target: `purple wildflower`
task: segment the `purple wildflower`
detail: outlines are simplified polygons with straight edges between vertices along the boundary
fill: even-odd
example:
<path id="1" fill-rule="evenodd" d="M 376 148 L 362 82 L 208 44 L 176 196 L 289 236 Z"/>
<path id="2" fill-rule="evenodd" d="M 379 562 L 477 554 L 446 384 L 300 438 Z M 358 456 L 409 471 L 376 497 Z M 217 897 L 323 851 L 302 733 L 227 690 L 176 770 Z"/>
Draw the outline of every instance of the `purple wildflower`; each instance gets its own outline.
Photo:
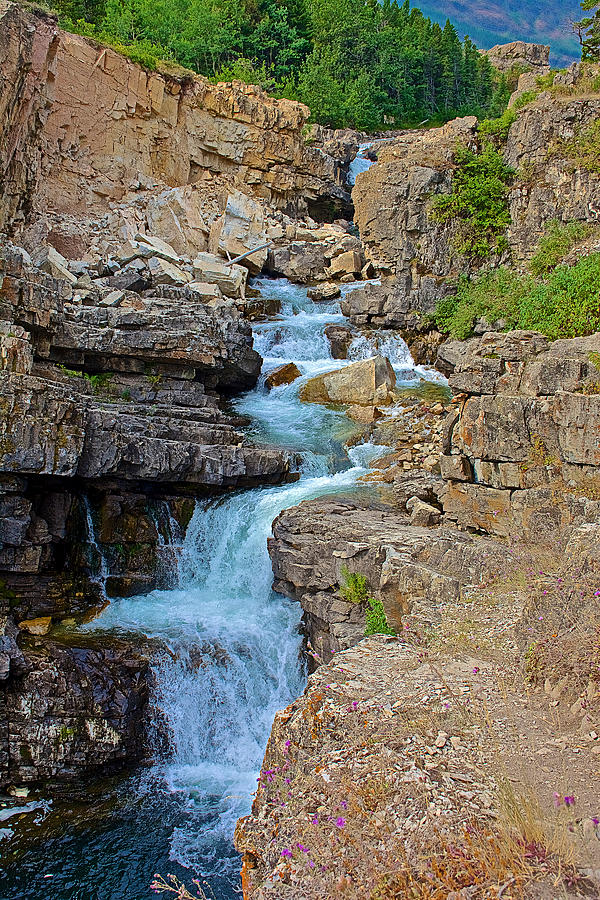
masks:
<path id="1" fill-rule="evenodd" d="M 345 826 L 346 822 L 345 818 L 344 818 L 340 816 L 335 820 L 335 824 L 338 828 L 342 828 Z"/>
<path id="2" fill-rule="evenodd" d="M 289 848 L 284 848 L 281 852 L 281 857 L 291 858 L 293 854 L 292 855 L 292 850 L 288 849 Z"/>
<path id="3" fill-rule="evenodd" d="M 564 797 L 564 802 L 567 807 L 573 806 L 575 803 L 575 799 L 574 795 L 568 795 Z"/>

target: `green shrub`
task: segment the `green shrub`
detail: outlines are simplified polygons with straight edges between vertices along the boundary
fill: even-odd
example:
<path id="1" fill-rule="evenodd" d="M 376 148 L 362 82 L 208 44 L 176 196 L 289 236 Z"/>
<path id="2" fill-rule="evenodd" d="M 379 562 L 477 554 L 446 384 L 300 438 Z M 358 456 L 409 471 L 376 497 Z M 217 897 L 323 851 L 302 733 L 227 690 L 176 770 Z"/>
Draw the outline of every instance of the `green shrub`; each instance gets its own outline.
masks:
<path id="1" fill-rule="evenodd" d="M 592 231 L 592 226 L 582 222 L 574 222 L 562 224 L 557 220 L 552 220 L 549 224 L 546 232 L 539 242 L 539 248 L 532 258 L 529 267 L 532 273 L 536 275 L 543 275 L 555 268 L 572 248 Z"/>
<path id="2" fill-rule="evenodd" d="M 503 319 L 503 330 L 524 329 L 540 331 L 551 339 L 582 336 L 600 331 L 600 254 L 593 254 L 579 260 L 575 266 L 559 266 L 544 280 L 537 280 L 529 275 L 521 275 L 505 268 L 486 273 L 475 279 L 460 279 L 456 296 L 439 302 L 436 312 L 436 321 L 439 329 L 461 340 L 472 335 L 475 320 L 483 316 L 491 324 Z"/>
<path id="3" fill-rule="evenodd" d="M 377 634 L 394 635 L 397 633 L 389 626 L 383 605 L 381 600 L 369 596 L 366 601 L 367 605 L 366 618 L 365 636 Z"/>
<path id="4" fill-rule="evenodd" d="M 340 592 L 345 600 L 355 604 L 359 604 L 366 601 L 368 593 L 367 581 L 366 577 L 357 573 L 351 573 L 346 566 L 343 566 L 341 571 L 342 577 L 342 582 L 340 586 Z"/>
<path id="5" fill-rule="evenodd" d="M 150 71 L 156 71 L 161 60 L 169 59 L 171 55 L 167 49 L 156 43 L 146 39 L 131 41 L 121 41 L 113 34 L 100 27 L 81 19 L 74 21 L 67 18 L 61 18 L 60 23 L 62 28 L 70 32 L 90 38 L 112 49 L 116 52 L 126 57 L 135 63 Z"/>
<path id="6" fill-rule="evenodd" d="M 582 168 L 592 173 L 600 174 L 600 119 L 596 119 L 589 127 L 581 130 L 572 138 L 555 142 L 549 152 L 550 155 L 563 156 L 570 160 L 573 168 Z"/>
<path id="7" fill-rule="evenodd" d="M 517 112 L 512 108 L 507 108 L 499 118 L 482 120 L 479 126 L 479 130 L 480 134 L 494 136 L 504 143 L 507 139 L 511 125 L 517 120 Z"/>
<path id="8" fill-rule="evenodd" d="M 340 592 L 346 601 L 356 604 L 363 604 L 365 608 L 366 619 L 365 636 L 376 634 L 383 634 L 394 635 L 395 631 L 389 626 L 383 605 L 381 601 L 368 595 L 368 586 L 366 577 L 357 573 L 351 573 L 345 565 L 341 570 L 342 580 L 340 587 Z"/>
<path id="9" fill-rule="evenodd" d="M 436 196 L 432 205 L 432 215 L 438 222 L 454 222 L 459 226 L 454 246 L 456 251 L 472 258 L 486 258 L 492 251 L 505 249 L 504 234 L 510 222 L 508 206 L 508 185 L 515 173 L 504 162 L 501 153 L 488 143 L 479 154 L 463 147 L 457 148 L 455 152 L 456 168 L 450 193 Z"/>

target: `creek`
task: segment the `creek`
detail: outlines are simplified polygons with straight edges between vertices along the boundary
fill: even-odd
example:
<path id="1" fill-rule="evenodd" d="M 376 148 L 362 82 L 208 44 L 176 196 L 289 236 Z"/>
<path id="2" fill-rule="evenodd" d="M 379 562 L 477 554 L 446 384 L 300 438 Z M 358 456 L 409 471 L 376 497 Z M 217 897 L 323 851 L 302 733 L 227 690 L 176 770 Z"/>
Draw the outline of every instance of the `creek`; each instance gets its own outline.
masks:
<path id="1" fill-rule="evenodd" d="M 294 453 L 301 478 L 293 483 L 238 493 L 198 503 L 184 539 L 175 549 L 178 573 L 174 588 L 113 602 L 87 629 L 136 633 L 158 640 L 165 649 L 155 660 L 152 712 L 157 723 L 153 764 L 125 778 L 109 780 L 75 799 L 58 799 L 17 831 L 7 857 L 2 900 L 147 900 L 153 874 L 173 872 L 190 884 L 192 876 L 206 879 L 208 895 L 223 900 L 240 895 L 239 860 L 231 842 L 236 819 L 249 811 L 274 713 L 302 692 L 304 682 L 299 605 L 271 591 L 272 573 L 266 544 L 274 517 L 282 510 L 321 494 L 370 490 L 356 483 L 372 459 L 386 449 L 363 443 L 346 451 L 344 444 L 356 429 L 341 410 L 299 402 L 298 387 L 306 378 L 349 363 L 332 360 L 324 329 L 327 324 L 345 322 L 338 303 L 316 304 L 309 300 L 305 289 L 283 280 L 259 279 L 254 286 L 282 303 L 280 316 L 254 325 L 255 346 L 264 358 L 263 374 L 256 388 L 235 401 L 235 409 L 252 420 L 248 435 L 255 441 L 283 447 Z M 432 374 L 414 365 L 404 341 L 388 335 L 355 338 L 349 351 L 350 361 L 382 352 L 390 358 L 400 382 L 409 384 Z M 276 366 L 294 361 L 303 377 L 292 384 L 266 391 L 263 376 Z"/>

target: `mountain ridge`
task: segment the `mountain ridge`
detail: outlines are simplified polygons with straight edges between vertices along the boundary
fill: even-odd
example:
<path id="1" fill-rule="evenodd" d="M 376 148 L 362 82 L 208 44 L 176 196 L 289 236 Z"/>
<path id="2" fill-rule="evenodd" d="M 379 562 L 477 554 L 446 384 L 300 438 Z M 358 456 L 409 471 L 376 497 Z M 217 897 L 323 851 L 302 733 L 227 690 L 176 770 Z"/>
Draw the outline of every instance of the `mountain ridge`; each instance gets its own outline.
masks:
<path id="1" fill-rule="evenodd" d="M 548 0 L 543 5 L 531 0 L 522 0 L 518 3 L 513 0 L 476 0 L 475 4 L 463 0 L 420 0 L 414 4 L 427 16 L 443 24 L 448 17 L 461 35 L 468 34 L 475 43 L 484 49 L 488 49 L 495 44 L 518 40 L 547 44 L 551 46 L 551 64 L 557 66 L 567 65 L 580 57 L 579 41 L 571 30 L 570 23 L 577 20 L 582 14 L 578 0 Z"/>

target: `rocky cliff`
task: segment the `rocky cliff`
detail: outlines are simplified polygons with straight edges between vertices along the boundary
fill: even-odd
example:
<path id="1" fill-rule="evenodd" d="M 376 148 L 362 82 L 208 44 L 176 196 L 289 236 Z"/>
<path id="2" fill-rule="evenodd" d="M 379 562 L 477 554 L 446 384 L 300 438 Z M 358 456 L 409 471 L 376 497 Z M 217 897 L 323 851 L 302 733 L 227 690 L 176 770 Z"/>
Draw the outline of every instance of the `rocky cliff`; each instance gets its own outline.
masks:
<path id="1" fill-rule="evenodd" d="M 454 121 L 441 128 L 410 132 L 379 149 L 377 165 L 358 175 L 353 194 L 357 223 L 367 257 L 389 273 L 380 286 L 369 285 L 349 295 L 343 309 L 355 324 L 400 328 L 413 342 L 416 335 L 433 331 L 432 318 L 438 301 L 455 291 L 458 276 L 475 272 L 484 264 L 492 267 L 502 263 L 524 264 L 531 256 L 550 221 L 597 223 L 600 206 L 600 177 L 593 162 L 576 155 L 573 142 L 597 121 L 600 114 L 597 72 L 575 64 L 568 72 L 557 74 L 549 91 L 539 86 L 534 72 L 522 76 L 515 98 L 521 97 L 524 105 L 516 110 L 502 147 L 504 161 L 516 173 L 508 190 L 507 206 L 511 223 L 506 232 L 506 252 L 493 254 L 487 259 L 468 257 L 456 250 L 458 221 L 438 222 L 432 212 L 433 195 L 451 192 L 456 165 L 454 152 L 457 146 L 478 150 L 487 139 L 475 117 Z M 434 362 L 435 352 L 429 351 L 429 360 Z"/>
<path id="2" fill-rule="evenodd" d="M 193 219 L 193 226 L 208 233 L 214 213 L 210 197 L 234 186 L 268 202 L 270 208 L 306 211 L 349 207 L 341 163 L 318 148 L 307 146 L 302 133 L 310 111 L 299 103 L 274 100 L 256 87 L 236 83 L 215 85 L 191 73 L 148 72 L 108 48 L 58 29 L 55 18 L 39 10 L 25 10 L 17 4 L 3 2 L 0 8 L 1 127 L 0 140 L 0 171 L 6 186 L 0 209 L 0 229 L 18 229 L 49 212 L 48 226 L 52 231 L 52 213 L 96 219 L 119 203 L 144 209 L 149 203 L 156 218 L 156 198 L 167 188 L 175 189 L 158 205 L 167 207 L 164 217 Z M 79 229 L 79 241 L 89 238 Z"/>
<path id="3" fill-rule="evenodd" d="M 2 696 L 0 782 L 72 779 L 80 773 L 117 767 L 143 754 L 143 719 L 147 698 L 148 648 L 110 640 L 79 642 L 55 632 L 55 626 L 80 622 L 104 605 L 108 596 L 132 595 L 169 582 L 173 561 L 168 543 L 182 534 L 192 513 L 195 498 L 231 488 L 279 481 L 289 476 L 289 460 L 281 451 L 251 446 L 243 436 L 243 420 L 222 411 L 219 398 L 255 384 L 262 360 L 252 348 L 252 337 L 233 300 L 210 300 L 189 288 L 149 289 L 144 295 L 77 283 L 67 269 L 59 279 L 33 266 L 24 250 L 4 243 L 0 256 L 0 614 L 0 677 Z"/>

